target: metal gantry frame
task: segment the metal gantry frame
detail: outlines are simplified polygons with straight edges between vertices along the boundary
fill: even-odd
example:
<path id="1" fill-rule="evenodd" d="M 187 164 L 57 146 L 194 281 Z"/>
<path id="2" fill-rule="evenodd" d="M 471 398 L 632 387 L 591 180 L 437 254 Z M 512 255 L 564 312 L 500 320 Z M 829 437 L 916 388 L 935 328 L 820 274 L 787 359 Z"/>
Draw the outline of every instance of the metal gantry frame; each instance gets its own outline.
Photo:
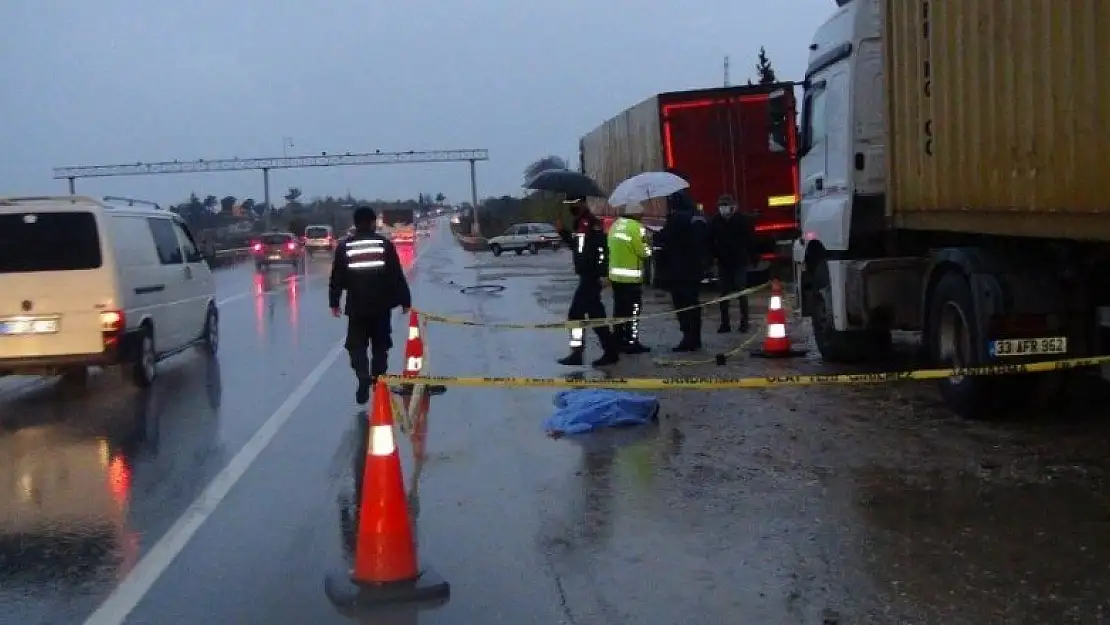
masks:
<path id="1" fill-rule="evenodd" d="M 320 167 L 380 165 L 418 163 L 468 162 L 470 170 L 471 199 L 475 212 L 478 205 L 476 173 L 476 162 L 489 160 L 488 149 L 461 149 L 452 150 L 357 153 L 347 153 L 340 155 L 330 155 L 326 153 L 320 155 L 283 157 L 181 161 L 176 160 L 159 162 L 110 165 L 75 166 L 57 167 L 53 169 L 53 178 L 57 180 L 66 179 L 70 195 L 76 195 L 76 179 L 81 178 L 198 173 L 258 170 L 263 172 L 264 201 L 268 209 L 265 216 L 268 229 L 273 208 L 270 199 L 270 171 L 277 169 L 292 169 Z"/>

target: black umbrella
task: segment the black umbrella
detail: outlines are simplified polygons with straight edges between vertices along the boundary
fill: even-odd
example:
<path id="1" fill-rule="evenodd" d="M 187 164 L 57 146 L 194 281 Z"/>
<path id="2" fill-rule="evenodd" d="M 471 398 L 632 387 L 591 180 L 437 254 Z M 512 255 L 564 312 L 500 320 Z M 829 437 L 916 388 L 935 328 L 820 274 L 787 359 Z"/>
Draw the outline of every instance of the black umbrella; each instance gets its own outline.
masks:
<path id="1" fill-rule="evenodd" d="M 607 197 L 594 180 L 582 173 L 564 169 L 550 169 L 541 172 L 526 183 L 525 188 L 534 190 L 565 194 L 570 197 L 597 197 L 602 198 Z"/>

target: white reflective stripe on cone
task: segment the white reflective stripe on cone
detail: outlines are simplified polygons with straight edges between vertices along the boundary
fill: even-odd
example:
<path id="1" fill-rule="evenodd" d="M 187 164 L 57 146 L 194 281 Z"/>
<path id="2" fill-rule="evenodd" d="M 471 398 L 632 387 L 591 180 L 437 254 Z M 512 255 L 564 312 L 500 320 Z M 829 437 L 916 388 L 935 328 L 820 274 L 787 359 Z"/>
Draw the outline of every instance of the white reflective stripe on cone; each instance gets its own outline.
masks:
<path id="1" fill-rule="evenodd" d="M 769 310 L 778 310 L 783 307 L 782 300 L 781 296 L 771 296 L 769 302 Z"/>
<path id="2" fill-rule="evenodd" d="M 418 357 L 410 357 L 406 363 L 406 371 L 420 371 L 422 367 L 422 358 Z"/>
<path id="3" fill-rule="evenodd" d="M 410 326 L 408 334 L 408 340 L 414 340 L 419 338 L 419 328 L 416 326 Z"/>
<path id="4" fill-rule="evenodd" d="M 379 457 L 392 455 L 396 450 L 394 436 L 392 427 L 387 425 L 375 425 L 370 427 L 369 451 L 370 455 Z"/>
<path id="5" fill-rule="evenodd" d="M 776 339 L 786 338 L 786 330 L 784 324 L 772 324 L 768 326 L 768 330 L 767 335 L 769 338 Z"/>

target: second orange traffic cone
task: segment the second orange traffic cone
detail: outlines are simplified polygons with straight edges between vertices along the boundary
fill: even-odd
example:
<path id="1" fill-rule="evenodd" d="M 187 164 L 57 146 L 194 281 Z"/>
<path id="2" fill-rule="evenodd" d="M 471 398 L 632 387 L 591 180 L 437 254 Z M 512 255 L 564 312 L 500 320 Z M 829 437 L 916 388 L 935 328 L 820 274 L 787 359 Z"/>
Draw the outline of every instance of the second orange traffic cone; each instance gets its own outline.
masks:
<path id="1" fill-rule="evenodd" d="M 448 598 L 450 591 L 449 584 L 429 571 L 419 569 L 400 460 L 394 434 L 394 424 L 389 390 L 383 381 L 377 383 L 374 392 L 357 525 L 354 567 L 348 576 L 329 576 L 325 581 L 325 591 L 334 604 L 344 609 L 373 608 L 387 603 L 436 601 Z"/>
<path id="2" fill-rule="evenodd" d="M 418 314 L 415 310 L 410 309 L 408 331 L 408 336 L 405 347 L 405 364 L 403 372 L 403 377 L 419 377 L 423 369 L 424 357 L 424 347 L 423 340 L 420 333 L 420 326 Z"/>
<path id="3" fill-rule="evenodd" d="M 773 279 L 771 289 L 771 294 L 768 301 L 768 308 L 766 316 L 766 334 L 762 345 L 750 353 L 754 356 L 768 358 L 785 358 L 803 356 L 807 354 L 806 350 L 797 349 L 792 346 L 787 329 L 787 318 L 784 306 L 783 290 L 781 283 L 778 279 Z"/>

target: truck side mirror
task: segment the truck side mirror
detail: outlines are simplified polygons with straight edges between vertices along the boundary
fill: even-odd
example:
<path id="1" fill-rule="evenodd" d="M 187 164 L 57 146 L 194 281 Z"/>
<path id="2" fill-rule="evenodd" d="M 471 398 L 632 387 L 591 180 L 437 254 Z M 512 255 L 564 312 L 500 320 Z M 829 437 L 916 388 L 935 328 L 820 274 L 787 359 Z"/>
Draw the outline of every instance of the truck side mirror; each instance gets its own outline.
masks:
<path id="1" fill-rule="evenodd" d="M 777 89 L 769 94 L 768 98 L 769 132 L 769 148 L 771 152 L 783 152 L 787 151 L 789 131 L 788 126 L 792 121 L 789 114 L 788 95 L 785 89 Z"/>

